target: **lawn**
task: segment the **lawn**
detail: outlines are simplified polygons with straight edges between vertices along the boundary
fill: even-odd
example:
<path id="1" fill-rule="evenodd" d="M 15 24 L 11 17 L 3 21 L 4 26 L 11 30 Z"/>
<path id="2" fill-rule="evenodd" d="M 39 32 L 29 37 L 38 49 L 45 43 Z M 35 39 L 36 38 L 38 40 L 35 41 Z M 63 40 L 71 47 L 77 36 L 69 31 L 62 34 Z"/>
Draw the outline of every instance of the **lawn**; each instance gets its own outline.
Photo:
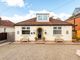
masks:
<path id="1" fill-rule="evenodd" d="M 80 49 L 80 45 L 66 45 L 62 44 L 64 45 L 58 44 L 53 44 L 55 45 L 51 44 L 26 44 L 12 43 L 13 44 L 3 45 L 5 46 L 0 46 L 0 60 L 80 60 L 80 57 L 76 55 L 76 50 L 79 49 Z"/>

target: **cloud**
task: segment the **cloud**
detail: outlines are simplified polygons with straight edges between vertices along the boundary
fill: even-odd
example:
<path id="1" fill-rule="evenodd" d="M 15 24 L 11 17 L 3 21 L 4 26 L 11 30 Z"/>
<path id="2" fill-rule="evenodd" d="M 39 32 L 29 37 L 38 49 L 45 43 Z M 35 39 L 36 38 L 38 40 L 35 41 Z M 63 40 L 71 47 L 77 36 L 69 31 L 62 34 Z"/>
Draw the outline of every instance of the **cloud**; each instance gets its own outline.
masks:
<path id="1" fill-rule="evenodd" d="M 2 2 L 8 5 L 9 6 L 15 6 L 22 7 L 26 4 L 24 4 L 24 0 L 3 0 L 0 2 Z"/>
<path id="2" fill-rule="evenodd" d="M 58 17 L 62 20 L 64 21 L 64 20 L 69 18 L 71 15 L 71 14 L 64 13 L 60 13 L 59 15 L 58 13 Z"/>
<path id="3" fill-rule="evenodd" d="M 54 19 L 55 17 L 55 19 L 59 17 L 60 18 L 63 20 L 64 20 L 71 16 L 71 15 L 64 13 L 62 13 L 58 14 L 58 15 L 53 12 L 47 11 L 49 10 L 36 11 L 30 10 L 28 14 L 27 12 L 26 15 L 21 15 L 23 16 L 15 14 L 13 17 L 2 16 L 1 15 L 2 19 L 7 19 L 12 21 L 16 23 L 17 22 L 18 22 L 29 19 L 35 17 L 36 17 L 36 13 L 49 13 L 51 17 L 52 15 Z"/>
<path id="4" fill-rule="evenodd" d="M 31 8 L 32 4 L 27 4 L 27 8 Z"/>
<path id="5" fill-rule="evenodd" d="M 3 20 L 9 20 L 16 23 L 17 22 L 18 22 L 28 19 L 32 18 L 36 16 L 34 12 L 35 11 L 31 11 L 31 9 L 28 14 L 24 15 L 20 15 L 16 14 L 11 17 L 5 16 L 1 16 Z"/>

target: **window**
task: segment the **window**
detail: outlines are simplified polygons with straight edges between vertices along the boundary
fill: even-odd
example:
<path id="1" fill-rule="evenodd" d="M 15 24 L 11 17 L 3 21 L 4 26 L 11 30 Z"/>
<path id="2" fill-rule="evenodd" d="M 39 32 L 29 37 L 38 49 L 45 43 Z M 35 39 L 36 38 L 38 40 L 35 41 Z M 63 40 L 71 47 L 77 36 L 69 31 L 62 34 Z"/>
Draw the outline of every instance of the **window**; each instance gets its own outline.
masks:
<path id="1" fill-rule="evenodd" d="M 30 34 L 30 27 L 22 27 L 22 34 Z"/>
<path id="2" fill-rule="evenodd" d="M 26 29 L 26 27 L 22 27 L 22 29 Z"/>
<path id="3" fill-rule="evenodd" d="M 27 29 L 30 29 L 30 27 L 27 27 Z"/>
<path id="4" fill-rule="evenodd" d="M 30 27 L 22 27 L 22 29 L 30 29 Z"/>
<path id="5" fill-rule="evenodd" d="M 46 15 L 39 15 L 38 18 L 38 20 L 48 20 L 48 16 Z"/>
<path id="6" fill-rule="evenodd" d="M 22 30 L 22 34 L 30 34 L 30 30 Z"/>
<path id="7" fill-rule="evenodd" d="M 58 29 L 61 29 L 61 27 L 58 27 Z"/>
<path id="8" fill-rule="evenodd" d="M 53 34 L 61 34 L 61 30 L 53 30 Z"/>
<path id="9" fill-rule="evenodd" d="M 53 27 L 53 29 L 57 29 L 57 27 Z"/>
<path id="10" fill-rule="evenodd" d="M 47 20 L 48 18 L 45 14 L 43 17 L 43 20 Z"/>
<path id="11" fill-rule="evenodd" d="M 62 30 L 61 31 L 61 27 L 53 27 L 53 34 L 61 34 Z"/>
<path id="12" fill-rule="evenodd" d="M 42 20 L 42 16 L 38 16 L 38 20 Z"/>

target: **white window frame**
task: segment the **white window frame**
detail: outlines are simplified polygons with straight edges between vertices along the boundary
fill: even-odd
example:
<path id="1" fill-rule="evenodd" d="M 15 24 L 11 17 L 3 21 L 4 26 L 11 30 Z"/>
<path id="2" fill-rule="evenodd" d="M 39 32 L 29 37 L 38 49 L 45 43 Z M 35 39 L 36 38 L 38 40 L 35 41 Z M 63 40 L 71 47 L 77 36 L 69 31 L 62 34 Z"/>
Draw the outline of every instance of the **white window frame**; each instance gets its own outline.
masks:
<path id="1" fill-rule="evenodd" d="M 53 35 L 62 35 L 62 27 L 60 26 L 54 26 L 53 29 Z M 54 31 L 55 31 L 55 32 L 54 33 Z"/>
<path id="2" fill-rule="evenodd" d="M 37 14 L 37 21 L 40 22 L 49 22 L 49 14 Z M 40 17 L 40 18 L 39 19 L 39 17 Z"/>
<path id="3" fill-rule="evenodd" d="M 39 15 L 38 18 L 38 20 L 48 20 L 48 16 L 46 15 Z"/>
<path id="4" fill-rule="evenodd" d="M 25 35 L 25 34 L 29 35 L 30 35 L 30 27 L 28 26 L 23 26 L 22 29 L 22 34 Z M 23 31 L 29 31 L 29 34 L 27 33 L 23 33 Z"/>

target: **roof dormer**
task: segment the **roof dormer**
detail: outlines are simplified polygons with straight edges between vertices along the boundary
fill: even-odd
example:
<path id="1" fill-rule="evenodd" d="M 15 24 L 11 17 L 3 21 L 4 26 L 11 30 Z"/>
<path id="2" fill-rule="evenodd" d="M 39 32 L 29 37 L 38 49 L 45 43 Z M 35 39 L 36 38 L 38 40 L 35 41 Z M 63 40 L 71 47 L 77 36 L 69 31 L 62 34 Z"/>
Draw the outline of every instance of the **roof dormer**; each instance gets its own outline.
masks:
<path id="1" fill-rule="evenodd" d="M 49 22 L 49 13 L 38 13 L 36 14 L 37 20 L 37 22 Z"/>

